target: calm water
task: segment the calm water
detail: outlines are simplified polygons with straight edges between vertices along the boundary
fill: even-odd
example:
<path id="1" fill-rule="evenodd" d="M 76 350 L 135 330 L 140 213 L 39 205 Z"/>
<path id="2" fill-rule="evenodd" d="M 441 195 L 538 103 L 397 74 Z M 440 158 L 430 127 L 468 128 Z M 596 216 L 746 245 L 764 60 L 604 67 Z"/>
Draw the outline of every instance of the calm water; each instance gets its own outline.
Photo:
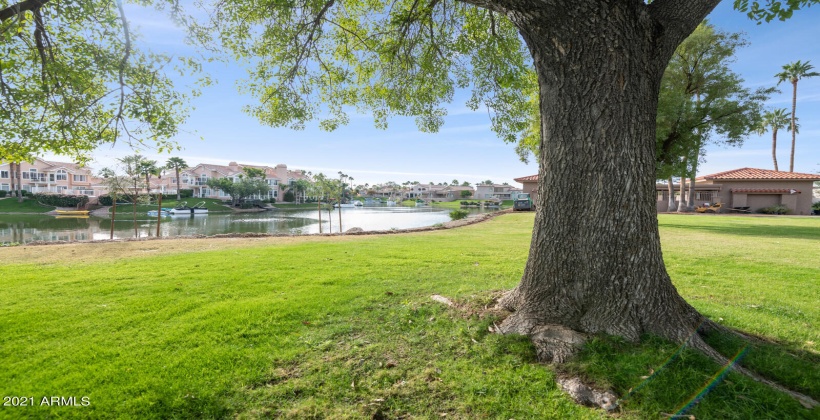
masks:
<path id="1" fill-rule="evenodd" d="M 212 235 L 230 233 L 271 233 L 306 234 L 319 233 L 318 211 L 294 211 L 290 210 L 227 215 L 223 214 L 200 215 L 185 217 L 166 217 L 162 219 L 161 232 L 162 237 L 194 235 Z M 108 239 L 112 220 L 105 218 L 61 218 L 37 215 L 0 215 L 0 243 L 26 243 L 36 241 L 78 241 Z M 449 221 L 449 210 L 437 208 L 388 207 L 342 209 L 342 230 L 359 227 L 367 231 L 411 228 L 428 226 Z M 118 239 L 135 237 L 133 222 L 129 215 L 114 222 L 114 237 Z M 148 219 L 148 215 L 137 221 L 137 234 L 141 237 L 156 236 L 156 219 Z M 322 211 L 322 230 L 325 234 L 331 230 L 335 233 L 339 231 L 339 219 L 338 210 L 333 210 L 332 219 L 328 224 L 328 211 Z M 482 210 L 471 210 L 474 214 Z"/>

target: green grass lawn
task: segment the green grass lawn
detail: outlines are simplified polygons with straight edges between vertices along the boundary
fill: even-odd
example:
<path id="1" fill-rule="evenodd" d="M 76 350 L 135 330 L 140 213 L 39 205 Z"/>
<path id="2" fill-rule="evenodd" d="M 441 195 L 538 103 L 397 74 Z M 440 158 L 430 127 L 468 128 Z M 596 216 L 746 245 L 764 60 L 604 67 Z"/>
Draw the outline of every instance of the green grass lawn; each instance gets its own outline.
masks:
<path id="1" fill-rule="evenodd" d="M 36 201 L 30 198 L 26 197 L 22 203 L 19 204 L 16 197 L 8 197 L 6 198 L 0 199 L 0 213 L 46 213 L 55 209 L 57 207 L 49 206 L 45 206 L 41 205 Z"/>
<path id="2" fill-rule="evenodd" d="M 318 208 L 316 203 L 302 203 L 298 204 L 290 203 L 274 203 L 273 206 L 278 209 L 285 210 L 305 210 L 305 209 L 309 210 Z M 328 205 L 323 204 L 323 208 Z"/>
<path id="3" fill-rule="evenodd" d="M 77 258 L 10 258 L 26 248 L 0 249 L 0 361 L 0 389 L 5 396 L 33 396 L 38 406 L 43 396 L 89 397 L 89 407 L 0 407 L 0 418 L 41 417 L 212 418 L 232 417 L 373 418 L 601 418 L 602 412 L 575 405 L 555 387 L 555 374 L 572 371 L 625 396 L 620 417 L 659 418 L 662 413 L 674 413 L 707 385 L 721 367 L 692 352 L 651 337 L 636 345 L 604 337 L 592 340 L 576 360 L 559 368 L 537 364 L 528 339 L 487 333 L 495 318 L 482 312 L 497 290 L 513 288 L 521 276 L 528 248 L 534 213 L 520 213 L 453 230 L 400 235 L 254 240 L 237 247 L 237 240 L 187 241 L 183 251 L 163 251 L 163 241 L 146 243 L 152 247 L 121 256 L 111 244 L 70 245 L 79 255 L 106 246 L 90 264 Z M 769 218 L 661 215 L 660 221 L 665 261 L 677 288 L 695 307 L 725 325 L 766 337 L 773 344 L 752 346 L 743 363 L 796 390 L 820 399 L 820 287 L 820 218 Z M 807 411 L 790 398 L 732 372 L 687 413 L 700 418 L 818 418 L 818 410 Z M 710 342 L 731 357 L 743 343 L 714 337 Z M 430 300 L 432 293 L 454 298 L 460 309 L 451 309 Z M 52 247 L 28 247 L 31 253 L 48 253 Z"/>
<path id="4" fill-rule="evenodd" d="M 162 208 L 170 208 L 174 207 L 178 204 L 184 202 L 189 206 L 193 206 L 200 202 L 204 202 L 210 213 L 232 213 L 231 208 L 223 205 L 223 201 L 219 199 L 203 198 L 186 198 L 178 201 L 174 199 L 170 200 L 162 200 Z M 132 203 L 124 204 L 120 202 L 117 206 L 117 217 L 121 216 L 125 217 L 133 214 L 133 207 Z M 136 212 L 138 216 L 146 216 L 147 211 L 157 210 L 157 202 L 150 204 L 138 204 Z M 113 209 L 109 207 L 109 214 Z"/>

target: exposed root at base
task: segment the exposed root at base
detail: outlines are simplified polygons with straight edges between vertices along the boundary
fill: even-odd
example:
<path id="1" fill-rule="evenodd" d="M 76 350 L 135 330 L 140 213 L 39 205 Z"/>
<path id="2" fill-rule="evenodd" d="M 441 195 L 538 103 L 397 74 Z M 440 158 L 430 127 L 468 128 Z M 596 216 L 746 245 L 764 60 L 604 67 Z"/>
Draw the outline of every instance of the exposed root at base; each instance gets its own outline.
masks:
<path id="1" fill-rule="evenodd" d="M 587 339 L 586 335 L 577 332 L 559 325 L 546 325 L 536 327 L 531 331 L 530 336 L 535 346 L 538 360 L 543 363 L 563 363 L 579 351 Z"/>
<path id="2" fill-rule="evenodd" d="M 599 407 L 607 411 L 615 410 L 618 406 L 618 399 L 612 392 L 596 390 L 584 384 L 579 378 L 558 378 L 556 381 L 560 388 L 570 396 L 574 400 L 578 403 L 586 406 Z"/>
<path id="3" fill-rule="evenodd" d="M 786 394 L 797 400 L 802 405 L 808 409 L 816 408 L 820 403 L 807 395 L 791 390 L 775 382 L 765 378 L 735 363 L 721 354 L 709 345 L 696 333 L 689 342 L 691 346 L 717 363 L 726 366 L 731 365 L 733 370 L 754 380 Z"/>

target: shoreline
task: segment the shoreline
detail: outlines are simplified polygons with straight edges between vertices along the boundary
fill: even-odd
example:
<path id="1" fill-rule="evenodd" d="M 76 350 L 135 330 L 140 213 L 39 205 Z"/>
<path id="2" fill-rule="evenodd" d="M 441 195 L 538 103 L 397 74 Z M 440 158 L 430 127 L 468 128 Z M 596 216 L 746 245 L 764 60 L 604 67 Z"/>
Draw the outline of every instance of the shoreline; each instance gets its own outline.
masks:
<path id="1" fill-rule="evenodd" d="M 367 231 L 358 231 L 339 233 L 288 234 L 284 233 L 271 234 L 267 233 L 237 233 L 210 235 L 192 235 L 182 236 L 156 237 L 78 241 L 35 241 L 11 247 L 0 247 L 0 249 L 11 249 L 32 246 L 67 245 L 88 244 L 111 244 L 137 242 L 184 240 L 219 239 L 251 238 L 255 239 L 274 238 L 299 238 L 344 237 L 378 235 L 390 235 L 452 229 L 479 223 L 490 220 L 498 216 L 513 213 L 513 208 L 489 213 L 485 213 L 473 216 L 469 216 L 463 219 L 446 222 L 438 226 L 430 226 L 402 229 Z"/>

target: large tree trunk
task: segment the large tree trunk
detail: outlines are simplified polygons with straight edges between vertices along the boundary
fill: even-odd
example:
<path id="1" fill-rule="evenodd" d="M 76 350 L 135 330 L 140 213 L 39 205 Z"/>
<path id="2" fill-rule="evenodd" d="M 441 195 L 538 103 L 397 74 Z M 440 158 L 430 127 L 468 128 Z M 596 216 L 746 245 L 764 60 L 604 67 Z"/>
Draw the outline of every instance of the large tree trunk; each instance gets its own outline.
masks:
<path id="1" fill-rule="evenodd" d="M 582 339 L 578 333 L 609 334 L 636 341 L 645 332 L 679 342 L 686 340 L 704 318 L 680 297 L 667 274 L 662 257 L 656 216 L 655 169 L 655 122 L 660 79 L 675 47 L 704 17 L 682 16 L 692 22 L 673 21 L 687 33 L 669 33 L 647 10 L 656 3 L 658 9 L 670 6 L 669 2 L 608 2 L 580 0 L 572 2 L 525 2 L 520 11 L 506 12 L 521 32 L 533 56 L 539 82 L 542 137 L 539 158 L 539 181 L 535 223 L 528 261 L 520 284 L 500 301 L 500 305 L 514 312 L 500 325 L 500 332 L 528 334 L 534 339 L 541 360 L 562 361 Z M 664 12 L 688 14 L 710 2 L 695 2 Z M 696 11 L 705 15 L 717 1 L 705 10 Z"/>

